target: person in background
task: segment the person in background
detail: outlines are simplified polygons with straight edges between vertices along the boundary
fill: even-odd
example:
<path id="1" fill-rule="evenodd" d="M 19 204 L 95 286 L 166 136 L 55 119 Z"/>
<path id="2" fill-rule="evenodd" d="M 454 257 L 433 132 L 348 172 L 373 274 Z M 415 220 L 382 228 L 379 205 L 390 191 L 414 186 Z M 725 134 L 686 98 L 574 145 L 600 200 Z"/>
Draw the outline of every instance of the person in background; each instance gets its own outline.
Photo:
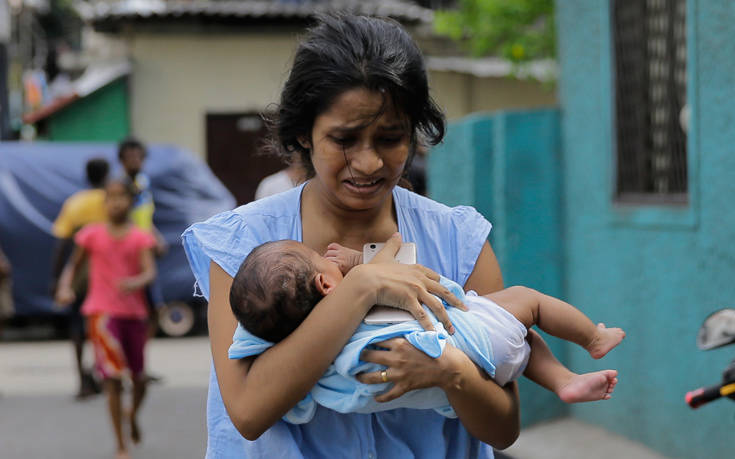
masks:
<path id="1" fill-rule="evenodd" d="M 6 320 L 13 316 L 14 310 L 13 304 L 11 280 L 10 278 L 12 269 L 9 261 L 0 246 L 0 338 L 2 338 L 3 333 Z"/>
<path id="2" fill-rule="evenodd" d="M 272 147 L 284 157 L 300 157 L 309 181 L 290 190 L 214 216 L 187 229 L 181 239 L 201 293 L 208 299 L 208 323 L 213 365 L 207 407 L 208 457 L 289 458 L 330 457 L 417 457 L 423 459 L 493 458 L 492 447 L 505 448 L 514 442 L 520 431 L 519 400 L 515 381 L 501 388 L 457 348 L 448 346 L 440 358 L 432 359 L 400 337 L 375 344 L 380 348 L 364 356 L 363 361 L 385 365 L 396 397 L 415 389 L 432 387 L 444 391 L 458 419 L 449 419 L 430 410 L 394 409 L 372 414 L 340 413 L 317 405 L 311 422 L 298 425 L 286 423 L 282 418 L 308 394 L 375 304 L 404 308 L 422 323 L 428 318 L 420 303 L 425 303 L 445 324 L 448 319 L 443 305 L 433 294 L 456 306 L 460 301 L 439 283 L 440 274 L 483 296 L 503 288 L 500 268 L 487 240 L 492 224 L 470 206 L 446 207 L 398 185 L 421 139 L 434 146 L 445 136 L 445 117 L 430 96 L 424 62 L 417 44 L 395 21 L 343 14 L 320 16 L 298 46 L 271 125 Z M 368 243 L 387 239 L 399 229 L 405 240 L 422 247 L 415 266 L 384 262 L 358 265 L 312 309 L 305 321 L 284 340 L 254 357 L 232 360 L 227 356 L 238 324 L 228 299 L 234 275 L 251 250 L 262 243 L 284 239 L 298 240 L 321 255 L 332 241 L 357 251 Z M 382 382 L 381 371 L 362 373 L 357 379 L 368 384 Z M 564 369 L 555 360 L 552 371 Z M 531 330 L 529 339 L 542 339 Z"/>
<path id="3" fill-rule="evenodd" d="M 142 170 L 147 154 L 144 144 L 135 138 L 127 138 L 118 144 L 118 159 L 123 168 L 126 178 L 135 186 L 136 194 L 130 216 L 131 221 L 143 230 L 148 232 L 156 239 L 155 255 L 161 257 L 167 250 L 167 243 L 153 223 L 153 218 L 155 207 L 153 196 L 150 187 L 150 179 Z"/>
<path id="4" fill-rule="evenodd" d="M 118 144 L 118 159 L 124 170 L 125 179 L 131 183 L 136 193 L 130 213 L 130 220 L 141 229 L 151 234 L 155 238 L 154 256 L 158 258 L 164 255 L 168 249 L 168 245 L 163 236 L 154 224 L 153 220 L 155 205 L 152 193 L 150 189 L 150 179 L 142 170 L 147 154 L 146 146 L 139 140 L 129 136 Z M 157 313 L 165 304 L 162 292 L 158 284 L 154 281 L 146 287 L 145 292 L 149 309 L 149 338 L 154 337 L 158 328 Z M 158 375 L 148 374 L 146 378 L 148 382 L 156 383 L 161 381 L 162 377 Z"/>
<path id="5" fill-rule="evenodd" d="M 135 196 L 135 191 L 131 184 L 121 180 L 110 180 L 105 187 L 105 202 L 107 213 L 107 222 L 90 224 L 81 229 L 75 236 L 76 247 L 60 278 L 55 297 L 56 302 L 64 307 L 77 300 L 72 283 L 84 260 L 88 258 L 90 262 L 90 278 L 88 292 L 81 309 L 88 321 L 89 335 L 94 348 L 96 368 L 103 380 L 108 400 L 108 407 L 117 444 L 117 458 L 129 458 L 122 427 L 123 414 L 122 403 L 122 377 L 129 373 L 133 387 L 133 397 L 131 409 L 126 412 L 132 441 L 138 444 L 141 440 L 141 433 L 137 421 L 137 415 L 145 395 L 147 382 L 144 370 L 144 349 L 148 336 L 147 318 L 149 313 L 143 288 L 152 282 L 157 274 L 153 253 L 156 242 L 151 234 L 140 229 L 130 221 L 129 215 Z"/>
<path id="6" fill-rule="evenodd" d="M 411 185 L 413 192 L 423 196 L 427 196 L 426 164 L 427 148 L 419 148 L 416 153 L 410 165 L 406 174 L 407 178 Z"/>
<path id="7" fill-rule="evenodd" d="M 255 200 L 261 199 L 290 189 L 305 181 L 305 173 L 297 158 L 290 163 L 288 167 L 280 171 L 266 177 L 261 180 L 255 192 Z"/>
<path id="8" fill-rule="evenodd" d="M 136 193 L 130 213 L 130 220 L 139 228 L 151 234 L 156 241 L 153 253 L 156 258 L 162 257 L 168 250 L 168 244 L 161 233 L 153 222 L 153 217 L 156 207 L 151 190 L 151 181 L 143 171 L 143 165 L 148 154 L 143 142 L 133 137 L 128 137 L 117 145 L 117 158 L 125 174 L 125 179 L 131 183 Z M 165 304 L 160 288 L 155 280 L 145 288 L 146 303 L 149 312 L 148 335 L 152 339 L 158 330 L 158 312 Z M 162 380 L 161 376 L 149 374 L 145 376 L 148 382 L 156 383 Z"/>
<path id="9" fill-rule="evenodd" d="M 104 187 L 109 171 L 109 164 L 104 158 L 92 158 L 85 165 L 87 180 L 90 188 L 78 191 L 65 200 L 52 228 L 52 232 L 57 239 L 53 263 L 53 280 L 52 292 L 56 291 L 56 283 L 74 245 L 73 238 L 77 231 L 87 224 L 106 221 L 105 196 Z M 73 280 L 72 284 L 77 300 L 71 305 L 69 315 L 69 333 L 73 346 L 79 385 L 76 398 L 80 400 L 101 392 L 99 386 L 89 370 L 84 368 L 83 359 L 83 353 L 86 333 L 84 319 L 80 312 L 81 305 L 86 293 L 88 276 L 86 264 L 81 266 L 77 275 Z"/>

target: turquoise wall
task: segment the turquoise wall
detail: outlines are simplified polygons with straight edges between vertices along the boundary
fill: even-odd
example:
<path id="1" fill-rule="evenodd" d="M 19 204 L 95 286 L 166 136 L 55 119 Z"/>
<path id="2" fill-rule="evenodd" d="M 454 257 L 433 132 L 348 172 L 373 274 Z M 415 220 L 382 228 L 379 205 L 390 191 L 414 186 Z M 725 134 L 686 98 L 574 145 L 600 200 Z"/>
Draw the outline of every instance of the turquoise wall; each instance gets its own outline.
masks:
<path id="1" fill-rule="evenodd" d="M 732 457 L 735 404 L 723 401 L 692 411 L 684 403 L 684 394 L 693 388 L 718 382 L 722 370 L 733 356 L 732 347 L 705 353 L 695 349 L 697 327 L 710 311 L 735 304 L 735 214 L 732 203 L 735 198 L 735 117 L 732 104 L 735 97 L 735 3 L 728 0 L 689 1 L 687 9 L 688 61 L 688 95 L 692 113 L 688 145 L 690 204 L 678 207 L 654 206 L 617 206 L 613 201 L 613 92 L 609 1 L 567 0 L 557 2 L 560 59 L 562 70 L 559 85 L 562 106 L 563 194 L 565 261 L 564 292 L 568 299 L 597 321 L 623 327 L 629 335 L 621 346 L 600 362 L 592 362 L 584 352 L 569 346 L 568 364 L 577 371 L 611 367 L 620 370 L 620 382 L 610 402 L 571 406 L 572 415 L 634 439 L 673 457 L 702 458 Z"/>
<path id="2" fill-rule="evenodd" d="M 696 330 L 707 315 L 718 308 L 735 305 L 735 153 L 735 113 L 732 102 L 735 98 L 735 2 L 720 0 L 691 0 L 687 1 L 688 91 L 691 119 L 688 142 L 689 203 L 685 205 L 621 205 L 614 202 L 614 94 L 609 0 L 558 0 L 557 5 L 561 75 L 559 81 L 561 116 L 555 111 L 478 114 L 451 124 L 445 143 L 431 151 L 429 163 L 429 190 L 432 197 L 449 204 L 474 204 L 495 226 L 491 237 L 508 285 L 525 284 L 569 300 L 594 320 L 625 328 L 628 335 L 624 343 L 603 359 L 595 362 L 582 349 L 550 339 L 555 354 L 577 373 L 615 367 L 621 375 L 612 401 L 561 407 L 548 394 L 524 381 L 521 386 L 524 424 L 567 413 L 647 445 L 670 457 L 705 458 L 732 457 L 732 438 L 735 427 L 734 407 L 730 401 L 720 401 L 693 411 L 684 402 L 684 393 L 700 386 L 714 384 L 733 355 L 732 347 L 706 352 L 695 349 Z"/>
<path id="3" fill-rule="evenodd" d="M 494 224 L 490 239 L 500 264 L 506 285 L 523 284 L 559 297 L 562 293 L 562 268 L 559 135 L 559 114 L 556 109 L 528 112 L 512 112 L 473 115 L 450 125 L 445 142 L 433 150 L 429 156 L 428 181 L 429 194 L 433 198 L 450 205 L 465 204 L 474 206 Z M 556 396 L 522 378 L 521 391 L 522 420 L 525 425 L 565 414 L 566 406 L 557 401 Z M 555 354 L 563 360 L 565 347 L 559 340 L 547 337 Z"/>

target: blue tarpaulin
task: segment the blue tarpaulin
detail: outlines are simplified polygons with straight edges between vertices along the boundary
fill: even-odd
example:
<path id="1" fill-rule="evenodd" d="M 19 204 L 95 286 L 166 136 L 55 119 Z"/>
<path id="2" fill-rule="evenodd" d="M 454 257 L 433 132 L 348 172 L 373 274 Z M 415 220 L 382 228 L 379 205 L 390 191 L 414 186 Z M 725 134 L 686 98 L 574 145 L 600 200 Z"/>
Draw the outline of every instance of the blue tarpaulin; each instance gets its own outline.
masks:
<path id="1" fill-rule="evenodd" d="M 117 159 L 117 146 L 111 143 L 3 142 L 0 146 L 0 245 L 12 264 L 13 286 L 16 315 L 27 315 L 55 312 L 49 290 L 51 280 L 53 251 L 56 242 L 51 232 L 51 227 L 65 199 L 75 192 L 87 187 L 85 165 L 92 157 L 105 157 L 111 164 L 111 177 L 122 176 L 122 171 Z M 204 163 L 189 152 L 173 145 L 150 145 L 143 171 L 149 177 L 156 208 L 153 221 L 170 246 L 169 252 L 158 260 L 159 283 L 165 300 L 187 300 L 192 297 L 194 280 L 188 266 L 179 236 L 188 225 L 205 219 L 214 214 L 234 207 L 235 200 Z"/>

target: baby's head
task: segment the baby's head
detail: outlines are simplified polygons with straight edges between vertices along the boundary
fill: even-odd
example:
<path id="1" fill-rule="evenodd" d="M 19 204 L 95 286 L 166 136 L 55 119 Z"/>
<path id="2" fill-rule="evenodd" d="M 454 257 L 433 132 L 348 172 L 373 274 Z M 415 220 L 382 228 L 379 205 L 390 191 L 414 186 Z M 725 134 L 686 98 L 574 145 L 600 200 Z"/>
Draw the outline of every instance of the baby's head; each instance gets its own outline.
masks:
<path id="1" fill-rule="evenodd" d="M 295 330 L 319 301 L 336 287 L 343 277 L 337 265 L 323 257 L 310 248 L 298 242 L 289 240 L 282 240 L 263 244 L 253 249 L 243 262 L 234 278 L 230 293 L 230 302 L 234 315 L 243 327 L 256 336 L 271 342 L 279 342 Z"/>

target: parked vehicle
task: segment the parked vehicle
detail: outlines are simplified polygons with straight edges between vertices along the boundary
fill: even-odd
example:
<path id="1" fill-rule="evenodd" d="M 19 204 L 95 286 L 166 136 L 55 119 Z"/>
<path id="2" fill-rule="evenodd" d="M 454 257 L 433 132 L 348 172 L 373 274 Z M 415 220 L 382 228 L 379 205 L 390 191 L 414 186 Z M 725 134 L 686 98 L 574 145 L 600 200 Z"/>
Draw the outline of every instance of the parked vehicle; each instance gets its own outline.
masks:
<path id="1" fill-rule="evenodd" d="M 115 143 L 3 142 L 0 146 L 0 242 L 13 267 L 15 315 L 19 317 L 45 317 L 66 314 L 54 307 L 49 291 L 52 270 L 51 266 L 55 240 L 51 233 L 51 226 L 65 199 L 73 193 L 86 187 L 85 164 L 91 157 L 104 157 L 111 163 L 111 176 L 121 175 Z M 188 225 L 234 206 L 235 202 L 232 196 L 203 162 L 190 153 L 172 145 L 150 145 L 144 171 L 149 177 L 156 207 L 154 223 L 171 247 L 168 253 L 157 261 L 160 285 L 166 305 L 161 311 L 159 323 L 164 334 L 179 336 L 190 332 L 198 326 L 203 316 L 203 300 L 194 296 L 194 282 L 179 236 Z"/>
<path id="2" fill-rule="evenodd" d="M 706 319 L 700 329 L 697 338 L 697 346 L 703 350 L 709 350 L 735 343 L 735 309 L 727 308 L 715 312 Z M 691 408 L 697 408 L 707 403 L 725 396 L 735 401 L 735 359 L 733 359 L 723 372 L 721 382 L 711 386 L 697 389 L 686 394 L 685 399 Z"/>

